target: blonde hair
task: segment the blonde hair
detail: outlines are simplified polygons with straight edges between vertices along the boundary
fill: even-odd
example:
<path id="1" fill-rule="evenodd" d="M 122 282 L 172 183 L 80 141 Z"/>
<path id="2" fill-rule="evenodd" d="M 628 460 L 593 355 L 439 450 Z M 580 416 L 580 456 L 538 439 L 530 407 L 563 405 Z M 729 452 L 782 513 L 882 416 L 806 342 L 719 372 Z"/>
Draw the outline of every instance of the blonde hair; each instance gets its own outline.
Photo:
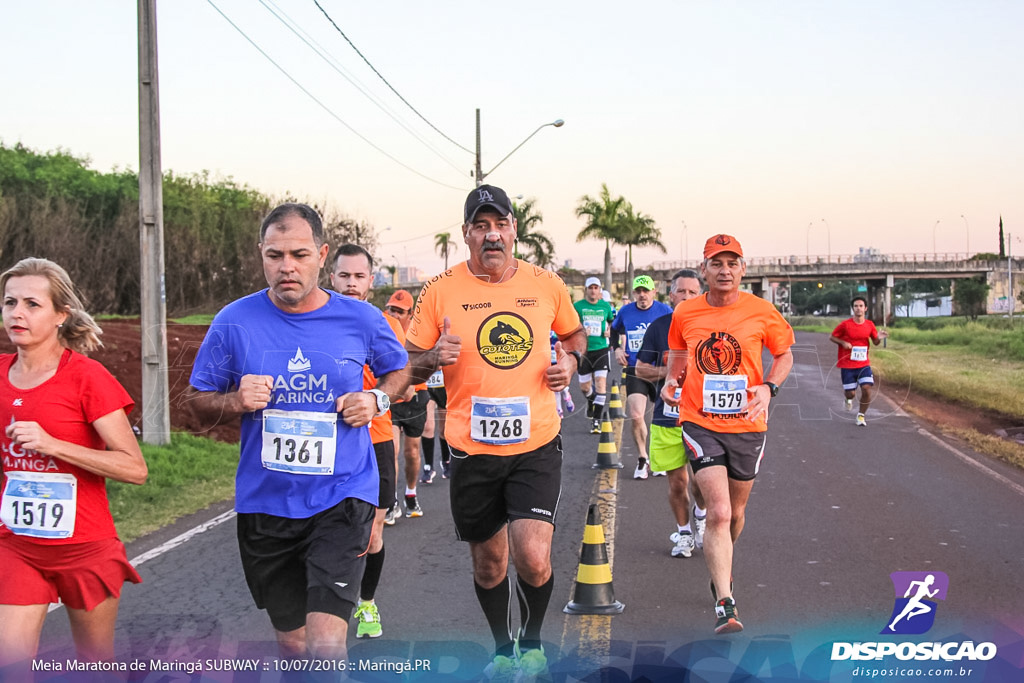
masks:
<path id="1" fill-rule="evenodd" d="M 27 276 L 39 276 L 45 278 L 49 284 L 52 304 L 56 310 L 65 312 L 69 315 L 58 329 L 58 338 L 62 345 L 80 353 L 87 354 L 103 345 L 99 338 L 103 331 L 85 310 L 81 301 L 67 272 L 59 265 L 49 260 L 40 258 L 24 258 L 0 275 L 0 293 L 5 292 L 7 283 L 11 278 Z"/>

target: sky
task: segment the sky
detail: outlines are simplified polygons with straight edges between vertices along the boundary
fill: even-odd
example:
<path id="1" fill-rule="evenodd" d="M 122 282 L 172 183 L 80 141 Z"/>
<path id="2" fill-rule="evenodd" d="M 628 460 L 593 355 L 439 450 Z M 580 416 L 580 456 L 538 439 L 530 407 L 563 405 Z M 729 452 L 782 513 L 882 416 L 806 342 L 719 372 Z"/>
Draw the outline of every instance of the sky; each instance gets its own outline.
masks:
<path id="1" fill-rule="evenodd" d="M 178 174 L 204 172 L 247 185 L 273 197 L 293 196 L 373 225 L 382 243 L 376 254 L 386 263 L 439 271 L 434 235 L 448 230 L 458 240 L 465 196 L 474 186 L 475 109 L 481 110 L 482 165 L 485 173 L 536 130 L 536 134 L 485 179 L 511 194 L 535 199 L 559 261 L 583 270 L 602 269 L 604 242 L 575 240 L 585 223 L 574 214 L 582 195 L 598 196 L 603 182 L 657 222 L 667 253 L 650 248 L 633 251 L 636 268 L 698 258 L 706 238 L 721 231 L 739 238 L 748 256 L 850 255 L 867 246 L 893 255 L 997 251 L 1000 214 L 1008 232 L 1024 235 L 1024 3 L 1007 0 L 923 1 L 607 2 L 603 0 L 505 3 L 319 0 L 336 29 L 312 0 L 163 0 L 157 3 L 162 165 Z M 137 4 L 128 0 L 7 0 L 0 14 L 0 141 L 44 151 L 60 148 L 89 159 L 94 169 L 138 168 Z M 416 111 L 390 91 L 341 33 Z M 622 268 L 626 251 L 617 246 L 613 262 Z M 537 128 L 560 118 L 565 126 Z"/>

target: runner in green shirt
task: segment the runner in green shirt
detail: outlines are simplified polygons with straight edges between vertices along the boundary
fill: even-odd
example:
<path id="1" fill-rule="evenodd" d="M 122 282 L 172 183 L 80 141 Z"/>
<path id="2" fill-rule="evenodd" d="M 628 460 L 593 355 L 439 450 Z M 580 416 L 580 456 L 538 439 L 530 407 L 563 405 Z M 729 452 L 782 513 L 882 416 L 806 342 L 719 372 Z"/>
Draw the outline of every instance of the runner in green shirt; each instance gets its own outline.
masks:
<path id="1" fill-rule="evenodd" d="M 609 366 L 608 343 L 609 324 L 614 318 L 614 312 L 609 302 L 603 300 L 600 280 L 596 277 L 590 277 L 585 282 L 585 299 L 575 302 L 574 305 L 587 335 L 587 350 L 578 369 L 581 390 L 588 400 L 587 417 L 593 420 L 592 433 L 600 433 L 601 428 L 600 423 L 606 401 L 607 377 Z"/>

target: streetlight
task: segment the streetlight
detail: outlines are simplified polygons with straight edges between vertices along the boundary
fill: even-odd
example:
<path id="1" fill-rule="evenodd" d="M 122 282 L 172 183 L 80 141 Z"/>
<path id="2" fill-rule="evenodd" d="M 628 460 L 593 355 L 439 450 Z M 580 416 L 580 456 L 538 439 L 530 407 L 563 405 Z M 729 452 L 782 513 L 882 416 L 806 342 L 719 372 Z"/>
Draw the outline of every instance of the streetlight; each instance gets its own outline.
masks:
<path id="1" fill-rule="evenodd" d="M 476 186 L 478 187 L 483 184 L 484 179 L 500 166 L 500 165 L 542 129 L 548 126 L 559 127 L 564 126 L 564 120 L 558 119 L 552 122 L 543 124 L 536 129 L 495 165 L 491 170 L 486 173 L 482 171 L 481 152 L 480 110 L 476 109 L 476 155 L 475 178 Z"/>
<path id="2" fill-rule="evenodd" d="M 967 253 L 967 257 L 970 258 L 969 235 L 969 224 L 965 216 L 962 213 L 961 216 L 965 223 L 966 237 Z"/>
<path id="3" fill-rule="evenodd" d="M 936 231 L 937 227 L 941 221 L 937 219 L 933 227 L 933 256 L 937 256 L 936 239 Z"/>
<path id="4" fill-rule="evenodd" d="M 813 222 L 809 222 L 807 229 L 805 242 L 806 256 L 807 263 L 810 264 L 809 255 L 809 235 Z"/>
<path id="5" fill-rule="evenodd" d="M 828 261 L 830 261 L 831 254 L 830 235 L 830 227 L 827 221 L 822 217 L 822 222 L 826 225 L 827 233 L 827 237 Z"/>
<path id="6" fill-rule="evenodd" d="M 685 245 L 685 249 L 684 268 L 688 263 L 688 239 L 687 226 L 685 220 L 681 221 L 683 228 L 683 242 Z"/>

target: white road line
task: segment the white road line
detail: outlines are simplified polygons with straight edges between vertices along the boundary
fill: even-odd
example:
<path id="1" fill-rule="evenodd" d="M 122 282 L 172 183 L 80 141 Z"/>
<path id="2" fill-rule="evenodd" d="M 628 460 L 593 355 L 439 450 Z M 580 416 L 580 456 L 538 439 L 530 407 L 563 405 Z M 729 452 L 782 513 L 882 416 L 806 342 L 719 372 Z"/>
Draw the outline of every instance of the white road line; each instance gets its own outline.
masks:
<path id="1" fill-rule="evenodd" d="M 995 471 L 949 444 L 923 428 L 918 427 L 918 432 L 952 453 L 963 462 L 973 467 L 982 473 L 995 480 L 1005 485 L 1019 495 L 1024 496 L 1024 486 L 1019 485 L 1003 475 Z"/>
<path id="2" fill-rule="evenodd" d="M 219 525 L 235 517 L 237 513 L 232 509 L 191 529 L 144 553 L 128 561 L 135 567 L 156 558 L 182 545 L 194 537 Z M 63 603 L 52 603 L 48 609 L 48 614 L 63 606 Z"/>
<path id="3" fill-rule="evenodd" d="M 973 457 L 961 451 L 943 440 L 923 427 L 918 426 L 917 430 L 919 434 L 926 437 L 953 454 L 964 463 L 969 465 L 994 480 L 1005 485 L 1019 495 L 1024 496 L 1024 487 L 990 468 Z M 894 414 L 912 419 L 905 411 L 887 396 L 879 396 L 894 407 Z"/>

